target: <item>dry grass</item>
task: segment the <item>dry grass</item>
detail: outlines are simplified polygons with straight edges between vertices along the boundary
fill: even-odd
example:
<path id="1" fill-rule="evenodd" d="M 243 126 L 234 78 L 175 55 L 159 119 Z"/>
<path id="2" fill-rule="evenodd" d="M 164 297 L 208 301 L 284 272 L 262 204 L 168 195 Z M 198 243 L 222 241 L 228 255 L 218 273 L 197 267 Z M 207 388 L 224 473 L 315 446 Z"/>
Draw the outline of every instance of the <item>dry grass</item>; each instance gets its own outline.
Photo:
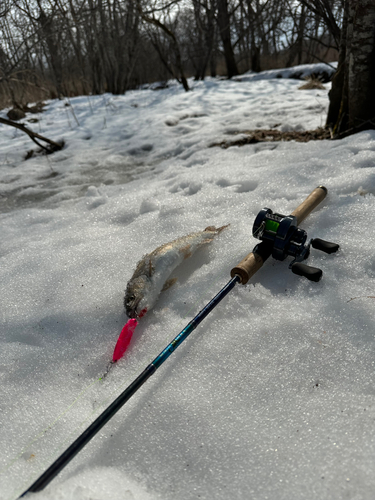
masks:
<path id="1" fill-rule="evenodd" d="M 322 89 L 324 90 L 325 88 L 320 79 L 313 76 L 306 78 L 306 83 L 299 87 L 297 88 L 300 90 Z"/>
<path id="2" fill-rule="evenodd" d="M 323 128 L 319 128 L 315 130 L 283 132 L 273 129 L 264 129 L 241 131 L 235 132 L 242 135 L 239 139 L 231 140 L 226 140 L 216 143 L 211 144 L 209 147 L 220 147 L 224 149 L 235 146 L 242 146 L 248 144 L 253 144 L 261 142 L 274 142 L 285 141 L 308 142 L 312 140 L 320 140 L 331 139 L 330 131 Z"/>

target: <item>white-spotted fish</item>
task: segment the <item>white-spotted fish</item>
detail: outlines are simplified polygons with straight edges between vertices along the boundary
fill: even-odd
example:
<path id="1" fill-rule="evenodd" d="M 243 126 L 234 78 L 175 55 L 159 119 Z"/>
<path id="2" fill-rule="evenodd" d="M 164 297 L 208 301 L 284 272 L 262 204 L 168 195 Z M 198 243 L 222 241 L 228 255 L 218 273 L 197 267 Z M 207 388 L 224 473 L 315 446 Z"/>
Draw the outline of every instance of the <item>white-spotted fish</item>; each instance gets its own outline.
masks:
<path id="1" fill-rule="evenodd" d="M 161 291 L 166 289 L 173 285 L 177 278 L 170 280 L 169 278 L 174 269 L 197 250 L 204 245 L 210 243 L 216 235 L 228 226 L 217 228 L 209 225 L 205 230 L 187 235 L 160 246 L 150 253 L 144 256 L 138 264 L 134 273 L 127 285 L 124 303 L 127 315 L 131 318 L 140 318 L 155 305 L 157 299 Z"/>
<path id="2" fill-rule="evenodd" d="M 130 343 L 133 333 L 138 323 L 138 319 L 153 307 L 161 291 L 165 290 L 175 283 L 177 278 L 169 279 L 170 275 L 176 267 L 202 246 L 211 242 L 215 236 L 228 226 L 217 228 L 211 226 L 202 231 L 190 234 L 167 243 L 160 246 L 150 253 L 144 256 L 138 264 L 134 273 L 127 285 L 124 303 L 126 312 L 130 319 L 125 325 L 122 330 L 116 344 L 112 360 L 105 375 L 107 374 L 112 364 L 118 361 L 122 357 Z"/>

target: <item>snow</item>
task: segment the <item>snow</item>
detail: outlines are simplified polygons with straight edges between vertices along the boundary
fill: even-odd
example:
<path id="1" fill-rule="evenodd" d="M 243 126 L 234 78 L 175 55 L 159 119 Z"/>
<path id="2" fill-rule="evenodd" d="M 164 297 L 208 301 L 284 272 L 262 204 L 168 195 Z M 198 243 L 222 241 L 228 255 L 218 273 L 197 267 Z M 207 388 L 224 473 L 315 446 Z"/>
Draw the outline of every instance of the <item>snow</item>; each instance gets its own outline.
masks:
<path id="1" fill-rule="evenodd" d="M 275 69 L 258 72 L 249 71 L 242 75 L 234 77 L 235 80 L 242 81 L 249 81 L 269 79 L 283 78 L 307 79 L 310 77 L 321 78 L 325 80 L 332 76 L 337 68 L 337 61 L 332 63 L 302 64 L 287 68 Z"/>
<path id="2" fill-rule="evenodd" d="M 301 225 L 310 235 L 341 244 L 340 252 L 330 256 L 312 249 L 308 263 L 324 270 L 322 282 L 312 283 L 291 273 L 286 262 L 268 261 L 246 286 L 238 285 L 103 429 L 43 491 L 29 496 L 38 500 L 255 499 L 371 499 L 375 488 L 374 289 L 375 268 L 373 214 L 375 186 L 375 131 L 366 131 L 338 141 L 260 143 L 225 149 L 209 146 L 248 129 L 275 127 L 284 130 L 305 130 L 324 125 L 330 84 L 323 90 L 298 90 L 301 81 L 267 78 L 260 80 L 189 82 L 194 89 L 189 94 L 172 82 L 166 90 L 143 89 L 120 96 L 105 95 L 50 101 L 31 128 L 55 140 L 65 139 L 65 149 L 50 156 L 36 156 L 24 162 L 24 154 L 34 146 L 25 134 L 2 125 L 0 129 L 1 288 L 0 343 L 1 417 L 0 500 L 12 500 L 28 488 L 45 469 L 160 352 L 229 279 L 231 270 L 258 242 L 250 235 L 254 217 L 264 206 L 285 214 L 292 212 L 317 185 L 328 187 L 328 197 Z M 155 307 L 140 321 L 125 357 L 101 381 L 126 318 L 123 307 L 124 289 L 141 257 L 167 241 L 211 225 L 220 226 L 230 223 L 230 227 L 178 268 L 179 282 L 161 295 Z"/>

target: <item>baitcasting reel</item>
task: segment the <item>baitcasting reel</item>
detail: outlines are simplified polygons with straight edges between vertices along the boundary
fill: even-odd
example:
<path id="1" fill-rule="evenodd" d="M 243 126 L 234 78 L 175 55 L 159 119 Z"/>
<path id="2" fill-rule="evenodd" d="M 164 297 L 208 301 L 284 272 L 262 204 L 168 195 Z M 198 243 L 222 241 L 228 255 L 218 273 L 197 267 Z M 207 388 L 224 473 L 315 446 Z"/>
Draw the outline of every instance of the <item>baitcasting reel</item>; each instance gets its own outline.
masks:
<path id="1" fill-rule="evenodd" d="M 302 263 L 303 260 L 307 259 L 310 253 L 310 246 L 329 254 L 336 252 L 339 248 L 338 244 L 328 242 L 318 238 L 312 239 L 307 243 L 307 232 L 297 227 L 297 218 L 292 215 L 286 216 L 272 212 L 270 208 L 264 208 L 258 214 L 254 222 L 253 229 L 253 236 L 268 244 L 272 252 L 272 256 L 277 260 L 283 261 L 288 255 L 294 258 L 289 267 L 293 273 L 305 277 L 310 280 L 316 282 L 320 280 L 323 274 L 322 270 Z"/>

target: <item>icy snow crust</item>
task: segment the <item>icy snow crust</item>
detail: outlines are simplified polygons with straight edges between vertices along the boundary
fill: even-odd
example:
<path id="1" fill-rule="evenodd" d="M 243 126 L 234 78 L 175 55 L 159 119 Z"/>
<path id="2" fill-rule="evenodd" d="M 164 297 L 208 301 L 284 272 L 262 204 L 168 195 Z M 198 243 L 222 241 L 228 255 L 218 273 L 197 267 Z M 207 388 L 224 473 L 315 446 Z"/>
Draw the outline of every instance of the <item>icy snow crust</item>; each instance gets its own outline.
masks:
<path id="1" fill-rule="evenodd" d="M 302 225 L 310 235 L 341 244 L 340 253 L 328 256 L 313 249 L 308 263 L 324 269 L 323 281 L 315 284 L 291 274 L 286 263 L 269 260 L 247 286 L 238 285 L 142 388 L 45 490 L 31 497 L 43 500 L 249 499 L 266 500 L 372 499 L 375 490 L 374 281 L 375 269 L 373 216 L 375 185 L 375 131 L 364 132 L 336 142 L 266 143 L 224 149 L 207 147 L 240 130 L 273 127 L 292 130 L 310 129 L 324 124 L 328 101 L 327 90 L 298 91 L 301 82 L 293 80 L 220 81 L 209 79 L 192 85 L 190 94 L 175 84 L 162 91 L 140 90 L 121 96 L 79 97 L 66 101 L 51 101 L 33 129 L 53 139 L 65 138 L 66 148 L 52 156 L 21 160 L 33 145 L 24 133 L 0 126 L 1 281 L 0 350 L 1 409 L 0 500 L 14 500 L 145 367 L 228 280 L 230 270 L 257 244 L 250 234 L 254 218 L 263 206 L 288 215 L 320 183 L 330 190 L 326 199 Z M 179 282 L 161 295 L 154 309 L 140 321 L 127 353 L 103 381 L 99 381 L 110 359 L 119 333 L 126 319 L 123 309 L 124 289 L 141 257 L 167 241 L 211 225 L 219 226 L 230 223 L 230 227 L 176 270 Z"/>

